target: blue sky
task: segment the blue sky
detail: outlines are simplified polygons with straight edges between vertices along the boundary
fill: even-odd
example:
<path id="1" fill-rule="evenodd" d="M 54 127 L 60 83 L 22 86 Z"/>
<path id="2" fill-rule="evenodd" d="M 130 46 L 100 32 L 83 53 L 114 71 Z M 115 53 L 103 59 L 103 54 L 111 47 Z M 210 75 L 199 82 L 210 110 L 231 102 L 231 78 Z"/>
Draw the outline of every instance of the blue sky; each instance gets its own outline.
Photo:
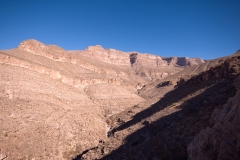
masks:
<path id="1" fill-rule="evenodd" d="M 105 48 L 113 48 L 124 51 L 137 51 L 141 53 L 149 53 L 161 56 L 175 56 L 200 57 L 204 59 L 211 59 L 231 54 L 240 49 L 240 0 L 0 0 L 0 50 L 13 48 L 17 47 L 20 42 L 27 39 L 35 39 L 47 44 L 55 44 L 67 50 L 83 50 L 88 46 L 97 44 L 101 45 Z"/>

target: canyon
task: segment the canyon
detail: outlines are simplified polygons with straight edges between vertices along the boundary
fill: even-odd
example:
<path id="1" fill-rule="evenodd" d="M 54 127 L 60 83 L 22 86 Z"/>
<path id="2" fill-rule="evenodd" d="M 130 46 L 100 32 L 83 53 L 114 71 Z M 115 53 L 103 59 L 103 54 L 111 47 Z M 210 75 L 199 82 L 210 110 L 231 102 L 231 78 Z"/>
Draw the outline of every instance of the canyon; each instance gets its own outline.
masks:
<path id="1" fill-rule="evenodd" d="M 114 49 L 104 49 L 101 45 L 89 46 L 84 50 L 67 50 L 55 45 L 47 45 L 32 39 L 21 42 L 15 49 L 0 50 L 0 115 L 0 159 L 76 159 L 206 159 L 239 159 L 239 117 L 240 51 L 229 56 L 207 61 L 198 58 L 176 57 L 163 57 L 144 53 L 119 51 Z"/>

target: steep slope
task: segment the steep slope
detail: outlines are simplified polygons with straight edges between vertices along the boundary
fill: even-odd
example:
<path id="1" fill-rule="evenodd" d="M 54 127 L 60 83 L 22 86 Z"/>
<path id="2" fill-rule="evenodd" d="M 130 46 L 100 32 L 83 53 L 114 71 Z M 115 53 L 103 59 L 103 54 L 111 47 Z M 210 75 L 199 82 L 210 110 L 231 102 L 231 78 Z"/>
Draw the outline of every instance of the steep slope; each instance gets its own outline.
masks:
<path id="1" fill-rule="evenodd" d="M 207 71 L 195 75 L 187 76 L 184 78 L 179 78 L 175 83 L 167 82 L 156 87 L 155 89 L 162 88 L 164 93 L 159 93 L 156 97 L 152 96 L 139 104 L 124 111 L 112 116 L 107 120 L 109 128 L 111 128 L 108 134 L 109 138 L 105 141 L 99 144 L 99 146 L 87 152 L 79 157 L 86 159 L 170 159 L 188 159 L 187 148 L 188 146 L 197 134 L 206 127 L 211 126 L 211 115 L 215 109 L 220 109 L 226 103 L 228 99 L 236 94 L 236 90 L 232 83 L 240 73 L 240 56 L 236 54 L 234 56 L 221 59 L 222 63 L 214 67 L 210 67 Z M 192 158 L 197 155 L 198 147 L 197 145 L 193 149 Z M 207 64 L 215 64 L 216 60 L 212 61 Z M 201 144 L 197 138 L 196 143 Z M 207 66 L 201 66 L 203 68 L 208 68 Z M 165 79 L 169 80 L 169 76 Z"/>
<path id="2" fill-rule="evenodd" d="M 213 124 L 212 127 L 208 127 L 200 132 L 193 140 L 188 147 L 188 151 L 189 159 L 199 160 L 218 159 L 218 160 L 223 159 L 240 159 L 240 139 L 239 141 L 240 133 L 240 105 L 240 76 L 233 82 L 238 91 L 234 97 L 229 99 L 229 100 L 223 107 L 223 109 L 214 110 L 212 117 Z"/>
<path id="3" fill-rule="evenodd" d="M 184 58 L 172 57 L 176 59 L 177 59 L 176 62 L 169 63 L 167 59 L 163 59 L 159 56 L 148 54 L 141 54 L 137 52 L 126 52 L 118 51 L 114 49 L 104 49 L 102 46 L 98 45 L 96 46 L 90 46 L 85 49 L 86 50 L 80 51 L 71 51 L 69 52 L 74 53 L 85 57 L 89 57 L 99 61 L 104 62 L 108 64 L 113 64 L 116 66 L 112 67 L 130 68 L 131 72 L 135 75 L 137 75 L 137 77 L 131 77 L 131 78 L 134 82 L 136 78 L 139 79 L 139 76 L 142 81 L 144 80 L 144 84 L 149 81 L 159 79 L 161 79 L 178 72 L 182 70 L 186 67 L 193 66 L 204 63 L 203 59 L 197 58 L 190 58 L 182 57 Z M 186 63 L 182 63 L 181 61 L 183 61 L 186 60 Z M 126 75 L 131 75 L 131 74 L 124 71 L 128 74 Z"/>
<path id="4" fill-rule="evenodd" d="M 178 72 L 188 66 L 171 65 L 157 56 L 143 54 L 139 54 L 137 59 L 133 65 L 131 58 L 132 52 L 128 53 L 111 49 L 104 49 L 100 46 L 91 46 L 82 51 L 67 51 L 55 45 L 46 45 L 35 40 L 28 40 L 20 43 L 16 49 L 0 51 L 0 84 L 1 88 L 0 93 L 0 128 L 1 132 L 0 139 L 0 159 L 72 159 L 77 155 L 85 152 L 107 141 L 107 133 L 110 129 L 106 122 L 109 116 L 123 111 L 145 100 L 137 94 L 137 89 L 139 89 L 148 82 L 155 79 L 159 79 Z"/>
<path id="5" fill-rule="evenodd" d="M 203 60 L 199 58 L 195 58 L 181 57 L 170 57 L 166 58 L 163 58 L 163 60 L 166 60 L 169 65 L 178 66 L 193 66 L 198 65 L 204 63 L 204 61 Z"/>
<path id="6" fill-rule="evenodd" d="M 118 68 L 110 67 L 105 64 L 101 62 L 69 53 L 58 47 L 54 46 L 47 46 L 35 40 L 29 40 L 21 43 L 18 47 L 18 49 L 14 49 L 9 51 L 4 51 L 3 55 L 7 56 L 11 58 L 5 58 L 6 63 L 10 63 L 16 65 L 18 64 L 26 68 L 29 68 L 40 73 L 49 75 L 50 77 L 61 81 L 65 84 L 75 87 L 81 91 L 87 91 L 86 86 L 98 84 L 111 84 L 107 86 L 113 90 L 117 87 L 125 87 L 128 91 L 130 96 L 130 92 L 135 92 L 139 82 L 137 78 L 133 74 L 129 76 L 127 74 L 127 70 L 125 73 L 125 68 Z M 102 85 L 96 85 L 94 90 L 98 90 L 98 86 Z M 129 100 L 129 104 L 131 104 L 132 99 L 128 98 Z M 105 94 L 110 96 L 109 91 Z M 131 78 L 133 78 L 137 81 L 132 81 Z M 121 78 L 119 77 L 125 77 L 125 79 Z"/>
<path id="7" fill-rule="evenodd" d="M 86 95 L 75 88 L 53 79 L 48 76 L 20 67 L 1 63 L 1 69 L 0 73 L 1 77 L 0 85 L 2 89 L 0 93 L 0 109 L 1 113 L 0 120 L 1 121 L 0 126 L 1 131 L 0 138 L 1 141 L 0 146 L 1 150 L 0 155 L 4 155 L 8 157 L 8 159 L 61 159 L 65 158 L 68 159 L 74 156 L 81 150 L 85 150 L 95 145 L 97 145 L 99 140 L 105 137 L 105 124 L 100 114 L 96 114 L 96 112 L 101 113 L 103 112 L 101 108 L 93 103 Z"/>
<path id="8" fill-rule="evenodd" d="M 206 61 L 205 63 L 199 65 L 186 68 L 184 70 L 180 71 L 175 74 L 169 76 L 165 78 L 153 81 L 148 83 L 138 90 L 138 93 L 140 96 L 145 98 L 158 97 L 158 93 L 161 97 L 163 89 L 166 92 L 170 90 L 176 85 L 178 81 L 182 80 L 185 81 L 203 72 L 205 72 L 214 67 L 222 65 L 227 59 L 231 57 L 235 57 L 240 56 L 240 51 L 237 52 L 229 56 L 224 57 L 215 59 L 210 61 Z"/>
<path id="9" fill-rule="evenodd" d="M 92 68 L 91 63 L 79 63 L 84 60 L 77 58 L 73 59 L 71 54 L 56 46 L 47 46 L 37 41 L 32 40 L 24 42 L 16 49 L 0 52 L 0 85 L 2 89 L 0 92 L 0 114 L 0 127 L 1 131 L 0 140 L 0 157 L 11 159 L 70 159 L 86 150 L 98 145 L 99 141 L 106 138 L 106 129 L 105 116 L 121 111 L 143 100 L 143 99 L 135 94 L 135 90 L 126 87 L 132 83 L 123 82 L 118 77 L 102 72 L 100 67 Z"/>

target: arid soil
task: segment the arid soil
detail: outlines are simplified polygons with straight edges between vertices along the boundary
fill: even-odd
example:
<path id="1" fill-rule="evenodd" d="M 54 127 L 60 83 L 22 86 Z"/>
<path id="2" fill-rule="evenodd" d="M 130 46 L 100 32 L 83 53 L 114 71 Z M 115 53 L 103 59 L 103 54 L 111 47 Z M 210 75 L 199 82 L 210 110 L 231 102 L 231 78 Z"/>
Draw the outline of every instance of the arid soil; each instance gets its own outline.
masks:
<path id="1" fill-rule="evenodd" d="M 149 98 L 142 102 L 120 113 L 116 114 L 109 118 L 109 125 L 113 129 L 108 133 L 109 137 L 107 141 L 102 143 L 97 147 L 80 156 L 83 159 L 189 159 L 204 159 L 221 159 L 221 157 L 228 159 L 236 159 L 238 149 L 232 149 L 238 146 L 237 137 L 239 132 L 237 127 L 233 124 L 229 127 L 221 116 L 227 114 L 226 111 L 220 111 L 218 119 L 222 119 L 222 123 L 226 123 L 226 126 L 216 125 L 227 134 L 219 132 L 219 136 L 215 137 L 216 127 L 210 130 L 205 128 L 213 126 L 214 122 L 212 116 L 216 117 L 217 110 L 221 110 L 225 104 L 230 107 L 232 103 L 228 102 L 228 99 L 236 95 L 236 89 L 233 85 L 234 80 L 235 86 L 239 86 L 239 81 L 235 80 L 238 76 L 240 72 L 240 55 L 236 53 L 234 57 L 224 58 L 224 62 L 206 71 L 191 77 L 180 77 L 176 83 L 167 81 L 165 83 L 161 82 L 154 88 L 160 92 L 154 94 L 154 96 Z M 226 151 L 224 149 L 228 140 L 235 143 L 230 145 Z M 239 116 L 234 111 L 230 113 L 235 114 L 235 125 Z M 222 151 L 218 148 L 222 142 Z M 225 127 L 232 129 L 225 132 Z M 238 107 L 236 103 L 234 107 L 236 111 Z M 209 141 L 208 135 L 211 136 L 212 141 Z M 161 88 L 165 93 L 161 94 Z M 224 136 L 225 140 L 220 139 Z M 169 76 L 167 80 L 172 79 Z M 229 135 L 237 135 L 232 137 Z M 237 101 L 238 98 L 233 98 Z"/>
<path id="2" fill-rule="evenodd" d="M 99 45 L 91 46 L 81 51 L 67 51 L 55 45 L 46 45 L 35 40 L 23 41 L 16 49 L 0 51 L 0 115 L 0 159 L 12 160 L 19 159 L 144 159 L 194 159 L 194 157 L 201 159 L 204 155 L 206 159 L 218 158 L 230 153 L 231 147 L 225 153 L 222 148 L 207 145 L 213 142 L 207 141 L 208 137 L 216 138 L 214 145 L 227 144 L 230 133 L 236 135 L 231 141 L 237 141 L 234 145 L 238 146 L 238 132 L 234 127 L 229 128 L 229 132 L 215 137 L 215 130 L 223 130 L 229 123 L 225 122 L 226 118 L 220 117 L 228 114 L 221 109 L 230 108 L 232 103 L 238 103 L 238 98 L 228 99 L 235 96 L 240 83 L 236 79 L 240 72 L 240 51 L 228 57 L 221 58 L 206 62 L 199 58 L 175 57 L 166 58 L 149 54 L 143 54 L 136 52 L 124 52 L 113 49 L 105 49 Z M 237 112 L 239 106 L 235 104 L 235 109 L 230 118 L 233 126 L 239 115 L 233 113 Z M 227 158 L 238 158 L 237 150 Z M 218 119 L 224 125 L 218 125 Z"/>
<path id="3" fill-rule="evenodd" d="M 157 65 L 151 66 L 151 62 L 162 58 L 148 54 L 148 59 L 136 60 L 138 64 L 150 65 L 147 70 L 138 70 L 139 74 L 133 69 L 130 59 L 130 54 L 112 49 L 104 49 L 100 46 L 91 46 L 82 51 L 67 51 L 55 45 L 46 45 L 35 40 L 28 40 L 22 42 L 16 49 L 0 51 L 0 84 L 1 88 L 0 95 L 0 122 L 0 141 L 0 159 L 71 159 L 91 148 L 98 146 L 100 141 L 106 141 L 108 128 L 106 120 L 109 116 L 122 111 L 144 100 L 145 99 L 137 95 L 137 89 L 139 89 L 150 80 L 155 79 L 159 79 L 177 72 L 188 66 L 172 65 L 166 65 L 166 62 Z M 166 66 L 166 68 L 156 69 L 160 66 Z M 143 56 L 138 53 L 138 57 Z"/>

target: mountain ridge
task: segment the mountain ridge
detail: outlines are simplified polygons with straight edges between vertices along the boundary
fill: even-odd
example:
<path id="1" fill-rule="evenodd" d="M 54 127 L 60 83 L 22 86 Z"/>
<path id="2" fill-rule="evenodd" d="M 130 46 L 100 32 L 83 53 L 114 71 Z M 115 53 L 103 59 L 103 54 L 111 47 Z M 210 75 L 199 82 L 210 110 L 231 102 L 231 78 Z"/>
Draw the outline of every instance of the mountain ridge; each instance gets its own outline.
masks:
<path id="1" fill-rule="evenodd" d="M 234 112 L 239 110 L 238 100 L 235 96 L 234 101 L 237 103 L 229 114 L 222 108 L 225 103 L 228 110 L 232 107 L 231 102 L 234 95 L 239 96 L 239 90 L 236 94 L 236 89 L 233 84 L 239 89 L 239 83 L 240 67 L 239 63 L 240 57 L 239 53 L 232 56 L 222 58 L 223 62 L 220 64 L 213 62 L 211 67 L 206 67 L 207 70 L 183 79 L 179 75 L 176 83 L 169 83 L 168 77 L 162 80 L 165 84 L 153 83 L 156 91 L 153 96 L 145 97 L 146 100 L 124 111 L 110 117 L 109 124 L 112 129 L 109 134 L 108 140 L 94 149 L 90 150 L 80 157 L 84 159 L 175 159 L 217 159 L 226 158 L 230 159 L 237 158 L 238 154 L 232 154 L 231 150 L 238 151 L 238 137 L 229 135 L 232 133 L 239 135 L 238 128 L 233 128 L 234 124 L 238 124 L 237 119 L 240 117 Z M 221 119 L 222 127 L 216 119 L 216 113 L 218 119 Z M 215 120 L 215 124 L 212 128 L 212 116 Z M 231 126 L 225 119 L 231 119 Z M 144 93 L 152 94 L 149 90 L 145 90 Z M 230 129 L 230 131 L 225 131 L 225 127 Z M 230 140 L 231 146 L 226 145 Z M 225 145 L 229 150 L 224 150 Z M 219 134 L 218 130 L 224 131 Z M 224 137 L 223 141 L 220 137 Z M 218 135 L 215 138 L 214 134 Z M 217 145 L 212 146 L 212 143 Z"/>
<path id="2" fill-rule="evenodd" d="M 110 48 L 109 49 L 105 49 L 100 45 L 96 45 L 94 46 L 89 46 L 84 50 L 70 50 L 69 52 L 77 52 L 83 54 L 84 51 L 88 53 L 85 53 L 85 55 L 92 57 L 102 58 L 103 61 L 107 62 L 117 60 L 117 57 L 120 58 L 118 57 L 122 58 L 121 63 L 122 61 L 124 65 L 129 65 L 130 60 L 129 59 L 129 54 L 134 53 L 136 53 L 140 55 L 139 59 L 152 59 L 157 58 L 162 59 L 162 57 L 160 56 L 149 54 L 145 54 L 147 53 L 142 54 L 137 52 L 125 52 Z M 42 43 L 36 40 L 32 39 L 28 40 L 26 40 L 20 43 L 18 47 L 16 47 L 33 53 L 38 54 L 35 50 L 34 48 L 39 48 L 44 49 L 48 47 L 55 47 L 55 52 L 58 51 L 63 51 L 65 50 L 60 47 L 55 45 L 45 45 Z M 185 66 L 190 66 L 199 64 L 204 62 L 202 59 L 198 58 L 178 57 L 167 57 L 169 58 L 173 58 L 176 62 L 178 58 L 188 60 L 193 60 L 194 62 L 193 64 L 189 63 L 189 64 L 176 63 L 172 62 L 174 65 Z M 117 61 L 116 62 L 116 63 L 117 64 L 122 64 Z M 100 55 L 101 55 L 101 57 L 97 57 Z M 165 61 L 170 61 L 168 60 L 167 60 Z M 165 64 L 162 65 L 165 66 Z"/>
<path id="3" fill-rule="evenodd" d="M 166 142 L 150 143 L 156 141 L 156 137 L 163 135 L 169 138 L 167 128 L 158 133 L 152 126 L 166 127 L 170 120 L 176 127 L 187 119 L 180 115 L 189 115 L 189 104 L 199 103 L 204 104 L 203 110 L 208 112 L 206 117 L 201 113 L 195 112 L 197 107 L 193 107 L 193 113 L 198 115 L 205 120 L 201 128 L 208 125 L 207 119 L 214 107 L 207 105 L 215 102 L 221 105 L 230 97 L 234 95 L 235 91 L 231 84 L 234 78 L 239 72 L 239 53 L 206 62 L 200 59 L 176 58 L 164 58 L 159 56 L 134 52 L 124 52 L 113 49 L 105 49 L 100 46 L 90 46 L 80 51 L 67 51 L 55 45 L 46 45 L 36 40 L 28 40 L 20 43 L 18 47 L 14 49 L 0 51 L 0 88 L 0 114 L 1 128 L 0 140 L 4 143 L 0 143 L 0 158 L 15 159 L 71 159 L 76 158 L 95 159 L 112 157 L 116 158 L 124 157 L 121 147 L 133 147 L 125 154 L 125 158 L 133 156 L 131 152 L 137 153 L 138 148 L 152 146 L 159 147 L 160 143 L 166 146 Z M 178 147 L 182 151 L 176 154 L 168 145 L 162 153 L 166 156 L 171 153 L 173 157 L 180 154 L 185 158 L 187 154 L 187 145 L 191 141 L 182 137 L 173 136 L 169 140 L 175 141 L 179 137 L 182 144 Z M 221 93 L 216 99 L 205 101 L 201 97 L 210 97 L 216 91 Z M 192 139 L 199 129 L 191 133 Z M 151 141 L 138 141 L 145 137 Z M 159 156 L 153 150 L 152 154 L 155 158 Z M 146 157 L 151 152 L 144 151 Z M 180 123 L 175 123 L 176 116 Z M 134 136 L 133 141 L 128 138 Z M 202 121 L 197 122 L 200 126 Z M 114 150 L 119 151 L 116 155 Z M 136 153 L 137 157 L 142 155 Z M 179 131 L 183 131 L 181 126 Z"/>

